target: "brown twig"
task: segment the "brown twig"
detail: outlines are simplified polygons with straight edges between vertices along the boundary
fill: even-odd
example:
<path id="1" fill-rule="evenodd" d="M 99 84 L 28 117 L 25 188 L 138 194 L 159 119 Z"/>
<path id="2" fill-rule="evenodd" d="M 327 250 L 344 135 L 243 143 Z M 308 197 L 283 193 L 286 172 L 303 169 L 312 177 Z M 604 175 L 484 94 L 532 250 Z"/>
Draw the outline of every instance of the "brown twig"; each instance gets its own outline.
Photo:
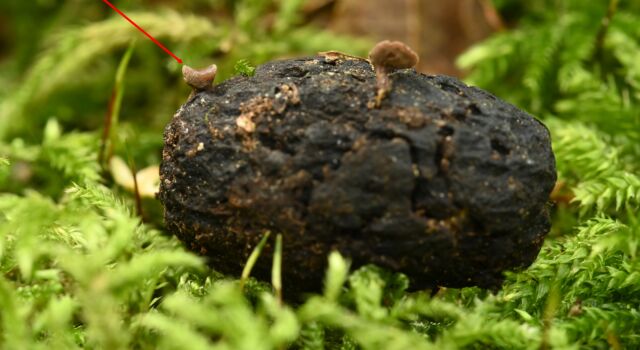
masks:
<path id="1" fill-rule="evenodd" d="M 320 13 L 324 11 L 327 12 L 332 10 L 336 4 L 337 0 L 316 0 L 314 1 L 306 1 L 302 8 L 302 12 L 307 20 L 309 20 L 315 17 Z"/>
<path id="2" fill-rule="evenodd" d="M 493 4 L 491 0 L 478 0 L 480 6 L 481 6 L 484 17 L 487 22 L 492 29 L 496 31 L 501 31 L 505 30 L 505 25 L 503 20 L 499 13 Z"/>
<path id="3" fill-rule="evenodd" d="M 596 36 L 595 47 L 593 55 L 593 61 L 601 60 L 604 46 L 604 42 L 609 28 L 612 20 L 615 15 L 617 11 L 618 5 L 619 0 L 609 0 L 609 3 L 606 15 L 602 18 L 600 27 Z"/>
<path id="4" fill-rule="evenodd" d="M 571 190 L 566 188 L 566 183 L 561 180 L 557 181 L 550 195 L 550 200 L 554 202 L 559 203 L 566 205 L 570 204 L 576 196 L 571 192 Z"/>

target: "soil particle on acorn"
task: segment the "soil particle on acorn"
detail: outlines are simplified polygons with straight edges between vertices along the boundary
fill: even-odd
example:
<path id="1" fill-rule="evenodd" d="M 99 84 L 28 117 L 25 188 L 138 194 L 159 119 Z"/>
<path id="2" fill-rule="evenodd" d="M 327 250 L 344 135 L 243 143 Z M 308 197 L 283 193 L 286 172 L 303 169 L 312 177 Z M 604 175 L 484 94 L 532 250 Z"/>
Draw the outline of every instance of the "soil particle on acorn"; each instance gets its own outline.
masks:
<path id="1" fill-rule="evenodd" d="M 165 224 L 191 249 L 208 257 L 212 266 L 223 273 L 239 275 L 248 256 L 266 230 L 283 233 L 283 279 L 285 295 L 320 289 L 329 251 L 338 250 L 357 266 L 371 263 L 409 275 L 412 289 L 468 286 L 495 287 L 501 283 L 503 270 L 528 266 L 536 256 L 549 227 L 547 201 L 556 179 L 555 164 L 547 129 L 530 115 L 484 91 L 467 86 L 452 77 L 423 75 L 412 69 L 372 67 L 370 61 L 332 52 L 321 56 L 270 62 L 259 67 L 253 77 L 238 76 L 212 87 L 194 86 L 194 93 L 177 112 L 166 129 L 159 197 L 165 207 Z M 254 276 L 269 279 L 271 250 L 268 246 L 254 269 Z"/>

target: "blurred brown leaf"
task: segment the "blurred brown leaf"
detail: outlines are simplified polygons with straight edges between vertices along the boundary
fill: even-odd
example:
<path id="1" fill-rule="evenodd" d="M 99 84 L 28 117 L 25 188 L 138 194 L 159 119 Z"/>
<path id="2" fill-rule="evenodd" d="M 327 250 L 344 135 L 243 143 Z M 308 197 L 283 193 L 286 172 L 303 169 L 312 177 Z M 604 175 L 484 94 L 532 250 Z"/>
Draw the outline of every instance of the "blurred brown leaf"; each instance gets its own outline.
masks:
<path id="1" fill-rule="evenodd" d="M 370 0 L 366 1 L 356 0 L 336 0 L 334 15 L 329 26 L 337 32 L 369 37 L 375 40 L 400 40 L 405 42 L 421 55 L 418 69 L 424 72 L 460 76 L 461 72 L 454 65 L 455 58 L 469 46 L 489 36 L 492 32 L 501 28 L 501 20 L 488 0 L 460 0 L 438 1 L 416 0 Z"/>

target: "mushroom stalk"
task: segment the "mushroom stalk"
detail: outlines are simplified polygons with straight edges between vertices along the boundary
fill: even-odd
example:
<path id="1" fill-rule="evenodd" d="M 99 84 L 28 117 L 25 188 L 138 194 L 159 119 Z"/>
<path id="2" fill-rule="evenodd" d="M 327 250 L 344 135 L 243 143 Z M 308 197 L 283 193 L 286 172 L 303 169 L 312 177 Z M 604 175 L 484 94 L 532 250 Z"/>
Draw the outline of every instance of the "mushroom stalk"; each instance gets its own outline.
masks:
<path id="1" fill-rule="evenodd" d="M 379 107 L 386 94 L 391 90 L 392 84 L 389 76 L 394 70 L 412 68 L 418 63 L 419 57 L 410 47 L 403 43 L 398 41 L 391 41 L 385 40 L 375 45 L 369 53 L 369 59 L 375 70 L 377 83 L 377 92 L 375 102 L 375 107 Z"/>
<path id="2" fill-rule="evenodd" d="M 375 70 L 376 76 L 376 84 L 377 90 L 375 104 L 376 107 L 379 107 L 382 101 L 386 95 L 388 91 L 390 91 L 392 87 L 392 82 L 388 75 L 390 73 L 385 67 L 381 67 Z"/>

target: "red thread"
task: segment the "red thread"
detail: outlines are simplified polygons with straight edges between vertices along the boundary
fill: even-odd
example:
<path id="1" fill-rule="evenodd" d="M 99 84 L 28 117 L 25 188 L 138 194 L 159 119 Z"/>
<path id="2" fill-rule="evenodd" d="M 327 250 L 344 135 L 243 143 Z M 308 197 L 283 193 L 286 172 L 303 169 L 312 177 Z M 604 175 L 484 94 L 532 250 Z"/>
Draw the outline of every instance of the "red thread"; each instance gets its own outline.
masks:
<path id="1" fill-rule="evenodd" d="M 145 35 L 164 51 L 172 57 L 179 63 L 182 64 L 183 61 L 164 46 L 157 40 L 127 16 L 107 0 L 103 0 L 104 4 L 105 3 L 119 14 Z"/>

